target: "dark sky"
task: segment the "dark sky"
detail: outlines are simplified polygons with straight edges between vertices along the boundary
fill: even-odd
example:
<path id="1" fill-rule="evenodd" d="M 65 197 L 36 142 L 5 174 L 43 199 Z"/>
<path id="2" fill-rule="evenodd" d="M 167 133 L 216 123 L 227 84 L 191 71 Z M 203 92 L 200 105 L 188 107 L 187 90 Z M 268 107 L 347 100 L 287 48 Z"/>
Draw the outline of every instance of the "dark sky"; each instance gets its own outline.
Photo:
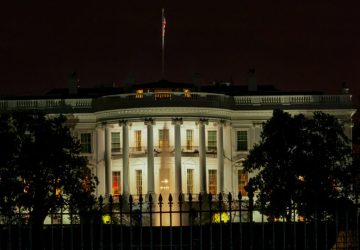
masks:
<path id="1" fill-rule="evenodd" d="M 329 93 L 339 93 L 342 82 L 346 81 L 354 95 L 358 97 L 360 78 L 359 70 L 360 61 L 360 1 L 356 0 L 250 1 L 172 1 L 37 1 L 13 0 L 2 3 L 0 9 L 0 95 L 35 95 L 42 94 L 55 87 L 67 87 L 68 78 L 73 71 L 77 71 L 81 87 L 91 87 L 100 83 L 115 82 L 117 86 L 121 86 L 124 80 L 132 76 L 139 82 L 158 81 L 161 77 L 161 7 L 165 8 L 167 21 L 165 70 L 166 80 L 191 82 L 195 73 L 200 74 L 205 82 L 220 81 L 232 81 L 238 84 L 246 83 L 248 69 L 255 68 L 258 83 L 274 84 L 280 90 L 323 90 Z"/>

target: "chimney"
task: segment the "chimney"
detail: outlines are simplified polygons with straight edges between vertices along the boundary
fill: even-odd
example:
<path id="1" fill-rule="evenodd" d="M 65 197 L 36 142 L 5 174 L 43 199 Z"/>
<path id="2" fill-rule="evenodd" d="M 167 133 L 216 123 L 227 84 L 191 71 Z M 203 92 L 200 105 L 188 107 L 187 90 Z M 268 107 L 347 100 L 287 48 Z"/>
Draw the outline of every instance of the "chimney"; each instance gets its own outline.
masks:
<path id="1" fill-rule="evenodd" d="M 350 90 L 347 86 L 346 82 L 343 82 L 342 85 L 341 94 L 349 94 L 350 92 Z"/>
<path id="2" fill-rule="evenodd" d="M 79 84 L 79 80 L 77 76 L 77 73 L 75 72 L 73 72 L 70 77 L 69 79 L 68 86 L 69 95 L 77 95 L 78 93 Z"/>
<path id="3" fill-rule="evenodd" d="M 249 70 L 248 75 L 248 91 L 257 91 L 257 86 L 255 73 L 255 69 L 253 68 Z"/>

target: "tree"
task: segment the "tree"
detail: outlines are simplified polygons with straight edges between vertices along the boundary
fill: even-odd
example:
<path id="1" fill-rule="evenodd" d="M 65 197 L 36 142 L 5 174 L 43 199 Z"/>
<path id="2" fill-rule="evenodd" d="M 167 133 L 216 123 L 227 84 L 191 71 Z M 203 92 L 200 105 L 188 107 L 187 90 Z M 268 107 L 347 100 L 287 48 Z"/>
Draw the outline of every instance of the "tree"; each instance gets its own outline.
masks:
<path id="1" fill-rule="evenodd" d="M 333 116 L 320 112 L 315 112 L 311 118 L 300 115 L 293 116 L 280 110 L 275 110 L 271 119 L 264 123 L 260 143 L 254 146 L 244 163 L 245 170 L 256 173 L 255 177 L 250 179 L 249 185 L 258 190 L 257 199 L 257 205 L 261 208 L 262 212 L 272 218 L 283 217 L 290 221 L 292 209 L 296 209 L 298 214 L 312 219 L 315 213 L 319 216 L 325 216 L 331 214 L 336 202 L 340 200 L 346 200 L 350 197 L 351 179 L 351 152 L 350 143 L 344 132 L 342 124 Z"/>
<path id="2" fill-rule="evenodd" d="M 49 117 L 37 111 L 8 113 L 0 115 L 0 148 L 2 155 L 0 159 L 0 213 L 7 218 L 13 218 L 21 210 L 29 213 L 29 221 L 35 229 L 40 228 L 49 212 L 61 209 L 70 209 L 74 211 L 81 212 L 94 207 L 95 203 L 94 191 L 98 181 L 87 166 L 87 159 L 80 155 L 81 148 L 79 142 L 71 135 L 70 130 L 66 125 L 66 117 L 62 115 Z"/>

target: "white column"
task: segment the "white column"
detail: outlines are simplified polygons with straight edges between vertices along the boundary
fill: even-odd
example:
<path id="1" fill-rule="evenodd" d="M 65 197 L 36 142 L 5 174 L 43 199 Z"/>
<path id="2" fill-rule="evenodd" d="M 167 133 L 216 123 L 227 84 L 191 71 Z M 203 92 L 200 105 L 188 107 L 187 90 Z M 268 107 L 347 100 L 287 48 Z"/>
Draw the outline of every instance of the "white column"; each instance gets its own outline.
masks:
<path id="1" fill-rule="evenodd" d="M 206 119 L 200 119 L 198 123 L 199 127 L 199 159 L 200 167 L 199 165 L 200 189 L 200 193 L 206 193 L 206 157 L 205 138 L 205 125 L 208 124 L 208 120 Z"/>
<path id="2" fill-rule="evenodd" d="M 104 157 L 104 151 L 103 142 L 101 137 L 102 137 L 103 130 L 102 125 L 98 124 L 96 127 L 96 148 L 95 146 L 96 152 L 96 165 L 95 174 L 99 179 L 99 183 L 105 183 L 105 180 L 102 180 L 101 177 L 104 176 L 105 176 L 105 170 L 104 168 L 100 168 L 100 162 L 102 162 Z M 101 189 L 98 185 L 98 187 L 96 187 L 96 196 L 100 195 L 99 191 L 99 187 L 102 194 L 104 191 L 105 186 L 104 185 Z M 99 172 L 101 171 L 104 171 L 104 173 Z"/>
<path id="3" fill-rule="evenodd" d="M 123 195 L 127 196 L 128 195 L 130 194 L 130 182 L 129 163 L 129 141 L 128 126 L 128 122 L 124 120 L 125 121 L 120 121 L 120 125 L 122 126 L 122 135 L 123 135 L 122 139 L 123 145 L 122 147 L 123 151 L 122 158 L 123 156 L 123 174 L 122 172 L 123 178 L 122 180 L 123 184 Z"/>
<path id="4" fill-rule="evenodd" d="M 155 192 L 154 173 L 154 151 L 153 132 L 153 127 L 154 123 L 153 119 L 149 118 L 151 119 L 145 119 L 145 125 L 147 125 L 147 155 L 148 175 L 148 194 L 152 194 L 152 196 Z"/>
<path id="5" fill-rule="evenodd" d="M 111 193 L 111 150 L 111 133 L 110 129 L 109 124 L 105 124 L 105 196 L 109 196 Z"/>
<path id="6" fill-rule="evenodd" d="M 217 125 L 218 125 L 217 148 L 218 169 L 219 191 L 219 192 L 224 193 L 224 155 L 223 136 L 223 131 L 224 121 L 219 121 Z"/>
<path id="7" fill-rule="evenodd" d="M 254 123 L 253 122 L 254 132 L 254 136 L 252 144 L 251 144 L 252 146 L 259 142 L 261 138 L 262 123 L 258 122 Z"/>
<path id="8" fill-rule="evenodd" d="M 172 122 L 173 126 L 174 124 L 175 146 L 175 191 L 176 199 L 181 192 L 182 194 L 182 180 L 181 161 L 181 131 L 180 127 L 182 123 L 182 119 L 180 118 L 174 118 Z"/>

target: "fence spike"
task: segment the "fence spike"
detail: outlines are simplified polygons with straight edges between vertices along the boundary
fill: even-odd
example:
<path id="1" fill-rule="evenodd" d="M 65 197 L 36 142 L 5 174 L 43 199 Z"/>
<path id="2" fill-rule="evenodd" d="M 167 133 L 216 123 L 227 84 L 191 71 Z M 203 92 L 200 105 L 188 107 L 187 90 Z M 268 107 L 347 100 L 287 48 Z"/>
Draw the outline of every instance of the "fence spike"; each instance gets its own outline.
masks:
<path id="1" fill-rule="evenodd" d="M 152 204 L 153 202 L 153 198 L 150 192 L 148 199 L 149 204 Z"/>
<path id="2" fill-rule="evenodd" d="M 218 196 L 219 201 L 220 203 L 223 199 L 223 194 L 220 192 Z"/>
<path id="3" fill-rule="evenodd" d="M 182 203 L 183 201 L 183 195 L 181 192 L 178 197 L 179 203 Z"/>
<path id="4" fill-rule="evenodd" d="M 100 209 L 102 209 L 103 205 L 103 199 L 102 195 L 100 195 L 98 200 L 99 202 Z"/>
<path id="5" fill-rule="evenodd" d="M 142 193 L 141 195 L 140 193 L 139 200 L 140 205 L 142 205 L 143 201 Z"/>
<path id="6" fill-rule="evenodd" d="M 169 203 L 171 202 L 172 204 L 173 198 L 171 194 L 169 194 L 169 199 L 168 197 Z"/>
<path id="7" fill-rule="evenodd" d="M 129 203 L 132 204 L 133 202 L 133 197 L 130 193 L 129 199 Z"/>
<path id="8" fill-rule="evenodd" d="M 189 197 L 188 197 L 190 204 L 192 201 L 192 195 L 193 194 L 189 193 Z"/>
<path id="9" fill-rule="evenodd" d="M 230 192 L 228 194 L 228 201 L 231 202 L 232 202 L 232 196 Z"/>
<path id="10" fill-rule="evenodd" d="M 213 194 L 209 193 L 208 198 L 209 203 L 211 203 L 212 199 L 212 195 Z"/>
<path id="11" fill-rule="evenodd" d="M 161 194 L 160 194 L 158 199 L 159 203 L 162 203 L 163 199 Z"/>
<path id="12" fill-rule="evenodd" d="M 118 196 L 119 205 L 121 209 L 122 208 L 123 202 L 123 198 L 121 194 Z"/>
<path id="13" fill-rule="evenodd" d="M 242 199 L 242 195 L 240 191 L 238 194 L 238 200 L 241 201 Z"/>
<path id="14" fill-rule="evenodd" d="M 201 193 L 199 193 L 198 199 L 200 203 L 202 201 L 203 197 Z"/>

